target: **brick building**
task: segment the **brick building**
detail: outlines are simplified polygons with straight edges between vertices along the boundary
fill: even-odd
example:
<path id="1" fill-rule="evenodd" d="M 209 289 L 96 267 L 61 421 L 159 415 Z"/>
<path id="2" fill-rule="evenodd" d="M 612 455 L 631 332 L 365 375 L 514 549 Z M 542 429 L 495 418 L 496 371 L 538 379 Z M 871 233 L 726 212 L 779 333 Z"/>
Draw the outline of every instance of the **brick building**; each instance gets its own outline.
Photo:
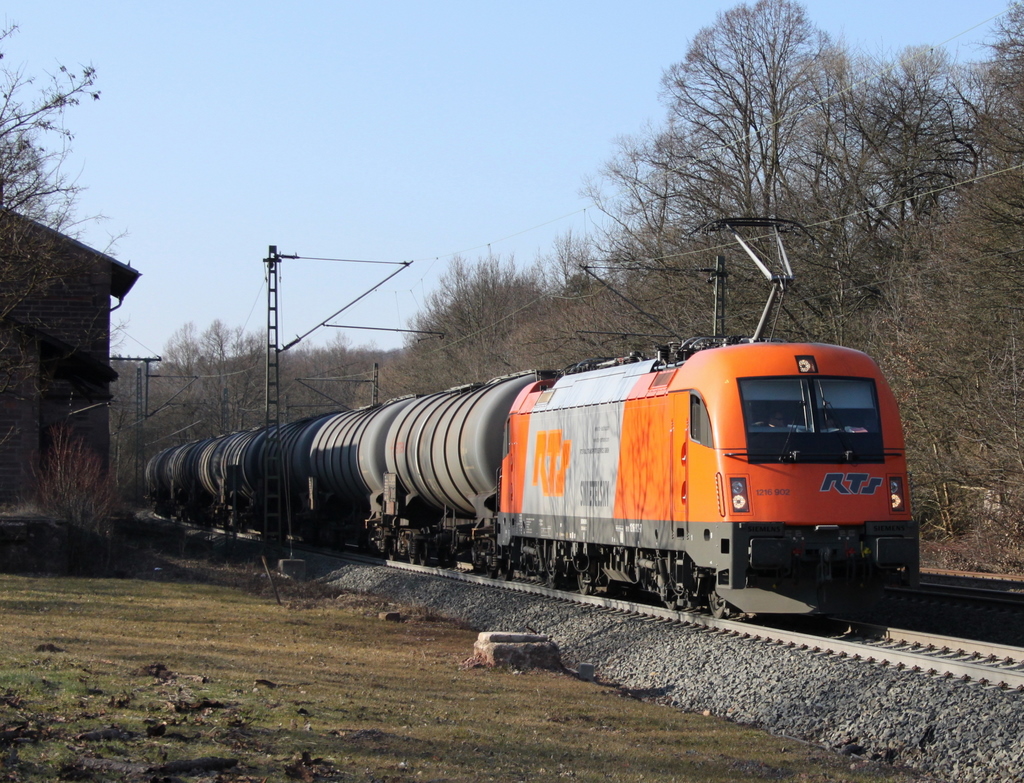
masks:
<path id="1" fill-rule="evenodd" d="M 110 383 L 118 377 L 109 364 L 110 316 L 141 274 L 133 268 L 52 229 L 11 212 L 0 209 L 0 503 L 16 503 L 31 496 L 34 477 L 54 426 L 65 424 L 104 460 L 108 460 Z"/>

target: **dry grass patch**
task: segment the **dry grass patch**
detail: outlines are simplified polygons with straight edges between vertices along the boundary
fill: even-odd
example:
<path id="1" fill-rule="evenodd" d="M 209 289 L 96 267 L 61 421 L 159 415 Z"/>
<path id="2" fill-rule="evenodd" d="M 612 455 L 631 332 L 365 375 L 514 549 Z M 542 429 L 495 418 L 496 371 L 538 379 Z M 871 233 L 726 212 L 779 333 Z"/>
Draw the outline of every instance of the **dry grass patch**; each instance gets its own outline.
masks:
<path id="1" fill-rule="evenodd" d="M 582 682 L 563 674 L 460 668 L 472 650 L 475 633 L 425 614 L 408 613 L 404 623 L 380 622 L 381 602 L 365 596 L 319 597 L 281 608 L 270 598 L 219 586 L 130 580 L 38 579 L 0 576 L 0 634 L 5 652 L 0 667 L 0 781 L 186 779 L 190 762 L 200 764 L 205 781 L 476 781 L 575 780 L 580 781 L 901 780 L 874 767 L 852 771 L 848 759 L 711 718 L 684 714 L 631 698 L 615 688 Z"/>

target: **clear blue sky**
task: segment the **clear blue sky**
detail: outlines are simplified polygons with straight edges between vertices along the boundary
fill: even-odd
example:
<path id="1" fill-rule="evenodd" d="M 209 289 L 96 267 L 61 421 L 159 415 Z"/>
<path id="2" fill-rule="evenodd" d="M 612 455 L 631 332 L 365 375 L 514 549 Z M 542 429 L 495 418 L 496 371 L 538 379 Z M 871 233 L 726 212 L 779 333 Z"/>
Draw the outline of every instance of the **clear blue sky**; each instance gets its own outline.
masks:
<path id="1" fill-rule="evenodd" d="M 103 214 L 105 222 L 84 225 L 83 241 L 103 251 L 121 233 L 111 252 L 144 273 L 117 316 L 127 325 L 117 352 L 127 355 L 159 355 L 171 333 L 190 320 L 201 330 L 216 319 L 257 330 L 265 328 L 264 258 L 269 244 L 303 256 L 416 262 L 337 322 L 403 328 L 429 293 L 453 252 L 475 259 L 491 250 L 529 264 L 564 232 L 585 233 L 598 217 L 579 190 L 614 152 L 616 138 L 660 122 L 659 81 L 663 69 L 682 58 L 693 35 L 737 3 L 708 0 L 453 2 L 372 1 L 294 2 L 187 0 L 171 3 L 8 0 L 4 18 L 21 29 L 5 48 L 4 64 L 36 74 L 85 63 L 97 67 L 102 98 L 71 110 L 66 121 L 76 136 L 69 169 L 86 188 L 79 216 Z M 817 26 L 870 53 L 892 53 L 910 45 L 947 45 L 963 60 L 976 58 L 1006 0 L 859 0 L 811 0 L 805 5 Z M 314 326 L 392 271 L 387 267 L 293 260 L 284 264 L 280 296 L 282 343 Z M 350 341 L 392 347 L 402 343 L 398 335 L 353 330 Z M 332 339 L 339 331 L 325 329 L 316 339 Z"/>

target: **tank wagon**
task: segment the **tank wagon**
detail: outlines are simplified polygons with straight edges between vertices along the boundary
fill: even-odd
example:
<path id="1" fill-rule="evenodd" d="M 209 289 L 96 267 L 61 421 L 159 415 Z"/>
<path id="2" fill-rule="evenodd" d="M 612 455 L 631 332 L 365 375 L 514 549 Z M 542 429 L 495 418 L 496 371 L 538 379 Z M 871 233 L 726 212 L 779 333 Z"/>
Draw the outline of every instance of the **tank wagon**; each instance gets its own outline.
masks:
<path id="1" fill-rule="evenodd" d="M 445 564 L 460 559 L 491 575 L 525 576 L 588 593 L 631 588 L 649 592 L 671 607 L 707 609 L 713 613 L 832 613 L 871 604 L 887 583 L 917 581 L 918 533 L 911 515 L 903 436 L 895 399 L 875 363 L 862 352 L 830 345 L 703 338 L 684 347 L 676 361 L 619 359 L 583 372 L 527 373 L 284 425 L 280 440 L 296 537 L 341 546 L 349 531 L 387 557 Z M 154 456 L 146 470 L 152 499 L 164 510 L 194 521 L 258 525 L 260 478 L 268 437 L 257 429 L 174 447 Z"/>

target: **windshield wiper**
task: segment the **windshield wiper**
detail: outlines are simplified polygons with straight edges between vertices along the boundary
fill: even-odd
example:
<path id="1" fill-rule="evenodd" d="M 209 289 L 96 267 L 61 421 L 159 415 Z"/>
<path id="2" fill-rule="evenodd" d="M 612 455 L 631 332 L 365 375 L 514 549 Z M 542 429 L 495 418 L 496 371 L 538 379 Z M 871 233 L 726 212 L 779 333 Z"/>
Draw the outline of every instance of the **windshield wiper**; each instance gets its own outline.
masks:
<path id="1" fill-rule="evenodd" d="M 779 462 L 791 462 L 796 463 L 799 459 L 799 450 L 789 450 L 789 445 L 797 426 L 793 424 L 789 424 L 787 428 L 788 429 L 787 436 L 783 444 L 779 458 Z M 806 425 L 806 409 L 802 413 Z M 801 403 L 801 408 L 803 407 L 803 403 Z"/>
<path id="2" fill-rule="evenodd" d="M 856 461 L 857 457 L 856 453 L 847 440 L 845 436 L 845 431 L 841 420 L 835 409 L 828 400 L 822 399 L 823 405 L 826 412 L 826 423 L 830 422 L 836 426 L 836 429 L 832 430 L 838 437 L 843 449 L 843 461 L 848 462 L 852 462 Z"/>

